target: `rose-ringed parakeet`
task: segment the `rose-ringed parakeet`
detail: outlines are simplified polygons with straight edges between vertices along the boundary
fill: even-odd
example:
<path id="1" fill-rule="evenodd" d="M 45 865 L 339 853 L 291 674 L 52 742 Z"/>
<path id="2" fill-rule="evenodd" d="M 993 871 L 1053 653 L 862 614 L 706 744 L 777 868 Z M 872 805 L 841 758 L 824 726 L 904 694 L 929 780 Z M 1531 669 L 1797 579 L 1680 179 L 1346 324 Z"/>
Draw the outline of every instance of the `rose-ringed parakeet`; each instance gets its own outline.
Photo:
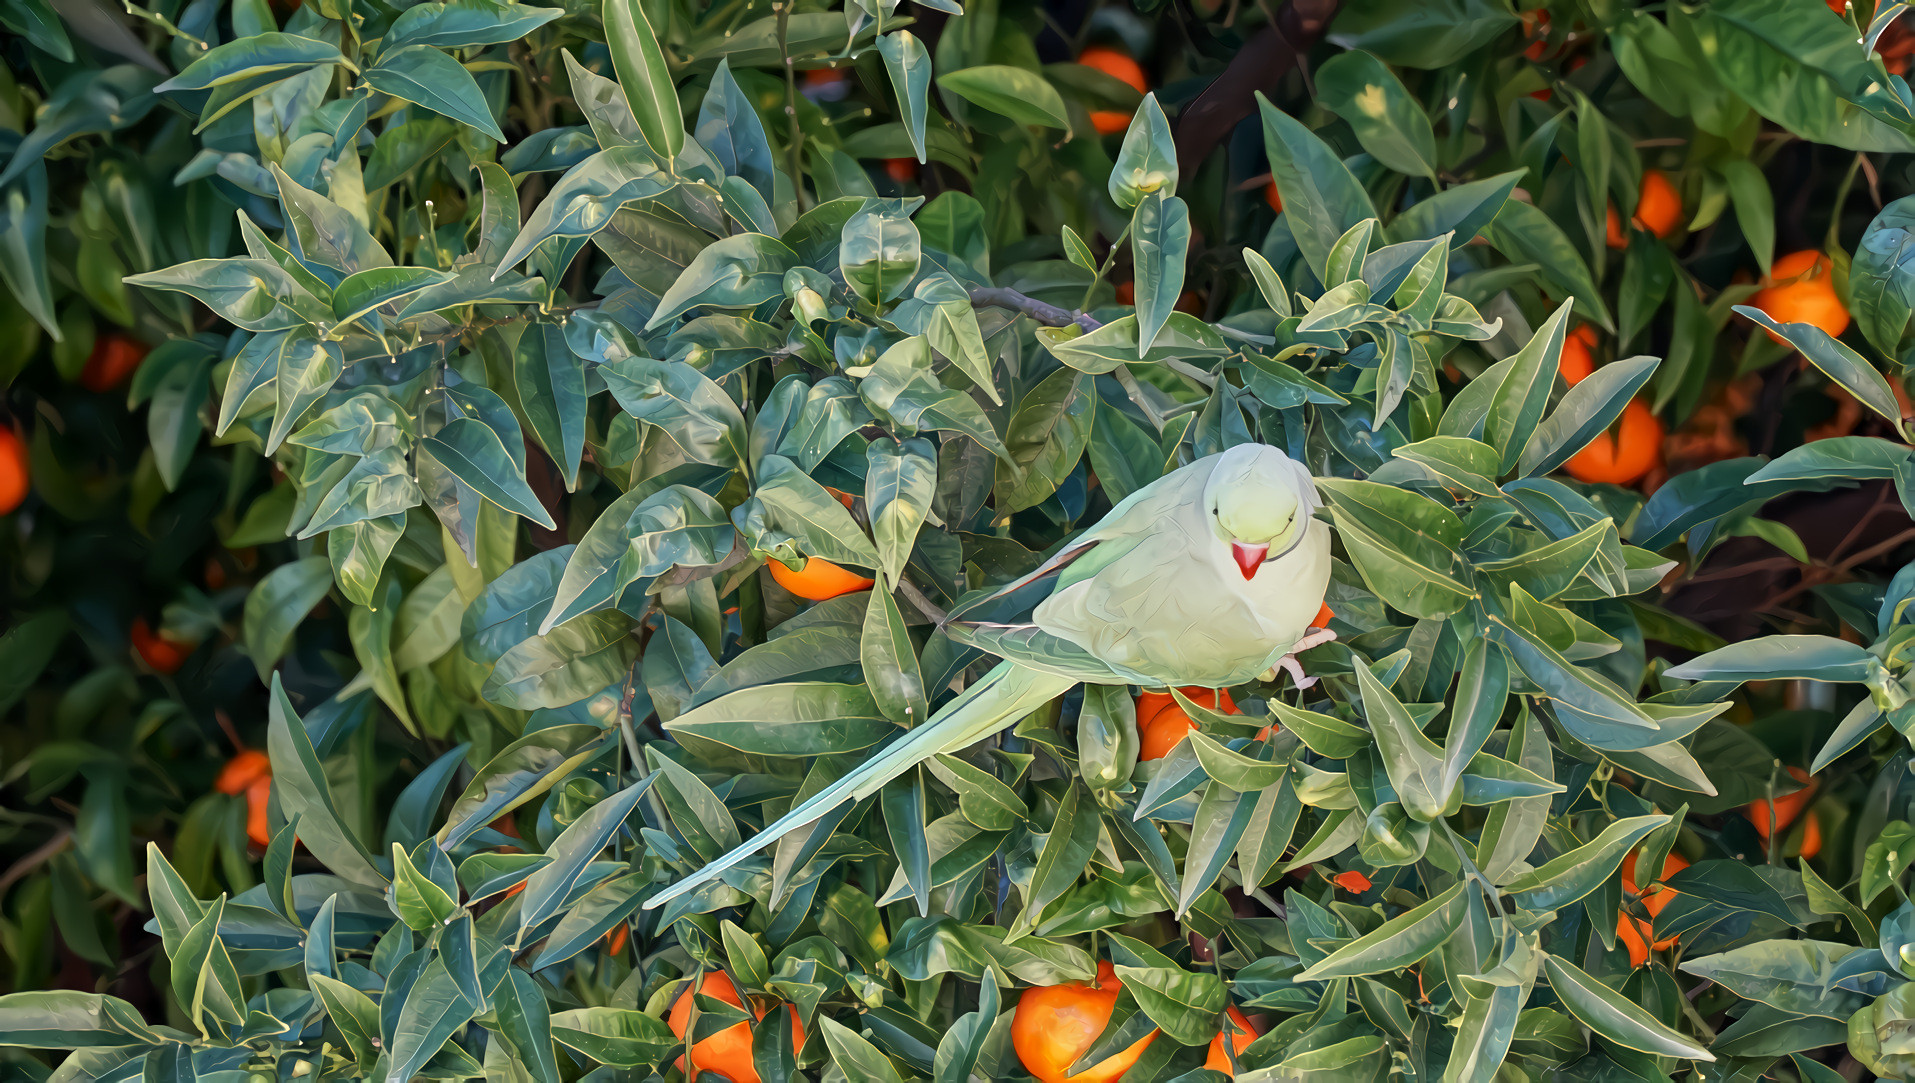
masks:
<path id="1" fill-rule="evenodd" d="M 940 753 L 955 752 L 1007 727 L 1078 683 L 1231 687 L 1286 668 L 1300 676 L 1291 655 L 1334 636 L 1309 627 L 1320 609 L 1331 570 L 1328 526 L 1312 517 L 1319 497 L 1307 470 L 1276 447 L 1246 443 L 1193 462 L 1130 494 L 1100 521 L 1027 576 L 976 601 L 966 601 L 944 626 L 948 635 L 1005 659 L 932 716 L 741 845 L 645 903 L 652 909 L 701 885 L 843 803 L 867 798 L 914 766 Z M 983 611 L 1030 609 L 1028 622 L 965 619 Z"/>

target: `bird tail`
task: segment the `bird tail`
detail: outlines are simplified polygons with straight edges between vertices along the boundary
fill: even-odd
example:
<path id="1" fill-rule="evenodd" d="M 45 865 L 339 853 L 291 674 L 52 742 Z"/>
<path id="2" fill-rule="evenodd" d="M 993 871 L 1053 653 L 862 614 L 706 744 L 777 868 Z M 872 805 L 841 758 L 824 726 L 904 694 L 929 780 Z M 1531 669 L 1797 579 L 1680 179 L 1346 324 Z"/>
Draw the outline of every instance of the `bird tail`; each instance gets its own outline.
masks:
<path id="1" fill-rule="evenodd" d="M 1003 661 L 925 722 L 891 743 L 876 755 L 799 805 L 745 842 L 644 903 L 650 910 L 693 890 L 793 832 L 811 824 L 840 804 L 867 798 L 916 765 L 936 755 L 959 750 L 997 732 L 1071 688 L 1077 681 Z"/>

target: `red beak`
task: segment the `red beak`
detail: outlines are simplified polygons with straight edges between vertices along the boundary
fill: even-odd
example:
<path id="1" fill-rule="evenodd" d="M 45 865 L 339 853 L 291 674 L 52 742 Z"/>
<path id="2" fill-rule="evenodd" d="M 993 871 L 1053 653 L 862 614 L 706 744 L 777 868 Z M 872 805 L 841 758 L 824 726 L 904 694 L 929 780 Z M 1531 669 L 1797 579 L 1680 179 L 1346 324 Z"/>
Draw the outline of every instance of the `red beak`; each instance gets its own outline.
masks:
<path id="1" fill-rule="evenodd" d="M 1269 546 L 1265 544 L 1252 545 L 1234 541 L 1231 546 L 1233 557 L 1246 580 L 1252 579 L 1266 556 Z"/>

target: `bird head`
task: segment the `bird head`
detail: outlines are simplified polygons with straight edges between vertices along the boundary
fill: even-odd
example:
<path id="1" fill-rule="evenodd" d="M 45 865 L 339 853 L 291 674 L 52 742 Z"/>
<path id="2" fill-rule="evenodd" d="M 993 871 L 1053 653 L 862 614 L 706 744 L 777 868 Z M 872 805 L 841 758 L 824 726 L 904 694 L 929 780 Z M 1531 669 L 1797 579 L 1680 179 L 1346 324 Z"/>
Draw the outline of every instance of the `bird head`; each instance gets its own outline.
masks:
<path id="1" fill-rule="evenodd" d="M 1225 452 L 1207 487 L 1206 500 L 1218 537 L 1230 547 L 1231 555 L 1246 580 L 1253 578 L 1264 562 L 1284 556 L 1303 539 L 1316 506 L 1316 490 L 1305 469 L 1278 449 L 1264 445 L 1240 445 Z"/>

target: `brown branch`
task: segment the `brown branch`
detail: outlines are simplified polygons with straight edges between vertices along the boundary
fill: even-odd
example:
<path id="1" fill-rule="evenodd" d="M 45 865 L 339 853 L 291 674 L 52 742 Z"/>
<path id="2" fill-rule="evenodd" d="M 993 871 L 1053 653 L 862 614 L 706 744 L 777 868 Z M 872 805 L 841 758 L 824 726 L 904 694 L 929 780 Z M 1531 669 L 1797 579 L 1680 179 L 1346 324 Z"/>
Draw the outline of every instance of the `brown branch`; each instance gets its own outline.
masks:
<path id="1" fill-rule="evenodd" d="M 973 305 L 1003 308 L 1025 315 L 1046 326 L 1061 327 L 1075 323 L 1087 333 L 1099 329 L 1103 324 L 1082 312 L 1072 312 L 1038 300 L 1008 287 L 979 287 L 970 290 L 969 297 Z"/>
<path id="2" fill-rule="evenodd" d="M 1190 178 L 1203 160 L 1245 118 L 1255 110 L 1255 91 L 1272 91 L 1291 70 L 1301 67 L 1304 55 L 1322 38 L 1339 7 L 1339 0 L 1288 0 L 1276 13 L 1272 22 L 1252 36 L 1218 77 L 1180 112 L 1174 136 L 1180 174 Z"/>

